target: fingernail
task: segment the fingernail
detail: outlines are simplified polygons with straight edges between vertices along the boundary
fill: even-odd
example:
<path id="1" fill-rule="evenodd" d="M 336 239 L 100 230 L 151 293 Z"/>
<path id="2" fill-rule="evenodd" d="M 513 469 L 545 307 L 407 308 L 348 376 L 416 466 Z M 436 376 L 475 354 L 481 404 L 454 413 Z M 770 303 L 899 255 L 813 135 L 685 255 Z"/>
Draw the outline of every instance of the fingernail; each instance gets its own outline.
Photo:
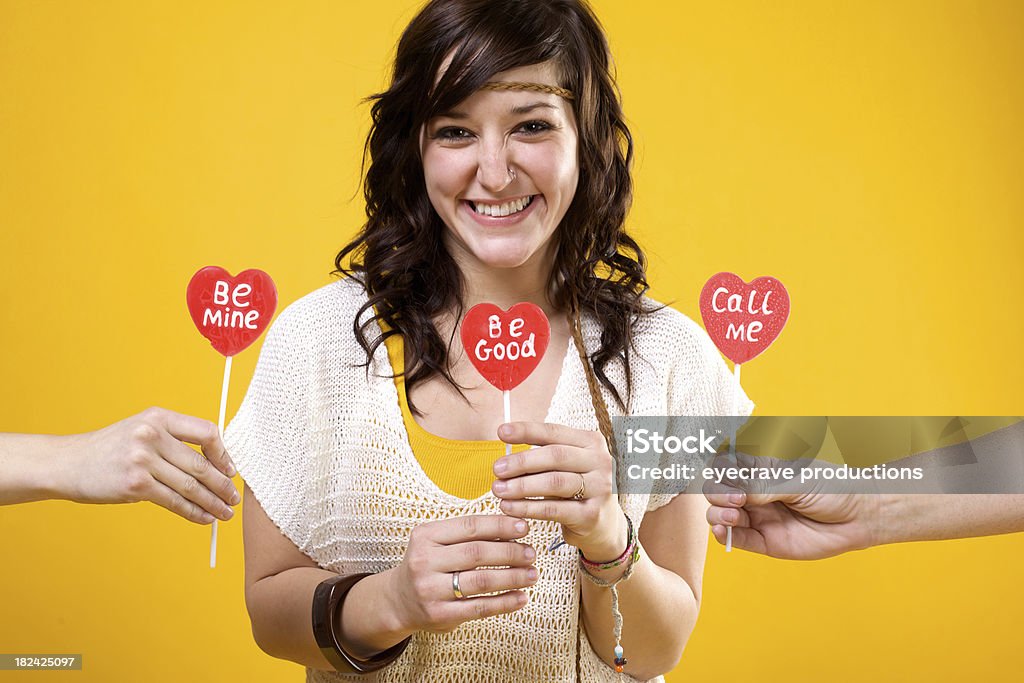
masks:
<path id="1" fill-rule="evenodd" d="M 745 495 L 741 492 L 731 493 L 728 498 L 731 503 L 738 504 L 742 504 L 744 500 Z"/>
<path id="2" fill-rule="evenodd" d="M 233 491 L 231 497 L 232 506 L 233 505 L 237 505 L 240 501 L 241 500 L 240 496 L 237 491 Z"/>
<path id="3" fill-rule="evenodd" d="M 539 575 L 537 568 L 531 567 L 527 573 L 528 579 L 532 581 L 537 579 Z"/>
<path id="4" fill-rule="evenodd" d="M 494 467 L 494 472 L 499 475 L 505 472 L 508 468 L 508 462 L 505 458 L 501 458 L 495 462 Z"/>
<path id="5" fill-rule="evenodd" d="M 233 462 L 225 451 L 225 456 L 227 457 L 227 461 L 228 477 L 234 477 L 237 473 L 237 469 Z"/>
<path id="6" fill-rule="evenodd" d="M 498 480 L 493 483 L 493 490 L 497 493 L 502 493 L 506 491 L 508 487 L 507 483 L 502 480 Z"/>
<path id="7" fill-rule="evenodd" d="M 535 558 L 536 554 L 535 549 L 531 546 L 526 546 L 526 557 L 531 560 Z"/>
<path id="8" fill-rule="evenodd" d="M 202 523 L 207 524 L 211 524 L 216 520 L 213 516 L 207 513 L 203 512 L 200 516 Z"/>
<path id="9" fill-rule="evenodd" d="M 515 530 L 520 533 L 524 533 L 528 530 L 528 526 L 526 522 L 522 520 L 516 522 L 514 526 Z"/>
<path id="10" fill-rule="evenodd" d="M 229 518 L 233 517 L 234 513 L 234 511 L 230 508 L 229 507 L 225 507 L 222 512 L 225 518 L 229 519 Z"/>
<path id="11" fill-rule="evenodd" d="M 499 437 L 503 437 L 503 438 L 511 436 L 513 430 L 511 426 L 507 424 L 504 424 L 499 427 L 498 432 Z"/>

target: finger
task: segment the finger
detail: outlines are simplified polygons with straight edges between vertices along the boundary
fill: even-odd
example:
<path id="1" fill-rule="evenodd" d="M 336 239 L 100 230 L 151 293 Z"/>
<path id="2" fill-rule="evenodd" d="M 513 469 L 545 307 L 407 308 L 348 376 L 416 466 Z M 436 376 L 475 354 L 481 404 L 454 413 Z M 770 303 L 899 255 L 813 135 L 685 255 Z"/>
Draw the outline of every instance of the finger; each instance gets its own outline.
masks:
<path id="1" fill-rule="evenodd" d="M 536 552 L 531 545 L 507 541 L 472 541 L 445 547 L 438 557 L 437 572 L 448 572 L 474 570 L 480 567 L 526 567 L 532 565 L 536 557 Z"/>
<path id="2" fill-rule="evenodd" d="M 168 432 L 176 438 L 200 446 L 208 459 L 223 473 L 230 478 L 236 475 L 237 471 L 227 452 L 217 425 L 207 420 L 166 410 L 162 410 L 163 423 Z"/>
<path id="3" fill-rule="evenodd" d="M 514 444 L 528 444 L 540 446 L 558 444 L 562 444 L 584 448 L 604 443 L 600 433 L 583 430 L 573 429 L 564 425 L 552 423 L 519 421 L 506 423 L 498 427 L 498 437 L 503 441 Z"/>
<path id="4" fill-rule="evenodd" d="M 506 592 L 496 596 L 484 596 L 462 599 L 455 599 L 444 602 L 446 613 L 445 620 L 454 623 L 460 623 L 476 619 L 482 619 L 501 614 L 511 613 L 525 606 L 529 600 L 528 596 L 522 591 L 517 590 Z"/>
<path id="5" fill-rule="evenodd" d="M 206 489 L 214 493 L 227 505 L 237 505 L 240 501 L 240 496 L 232 481 L 214 467 L 209 459 L 173 437 L 170 433 L 164 432 L 163 437 L 158 441 L 159 455 L 175 467 L 198 480 Z"/>
<path id="6" fill-rule="evenodd" d="M 767 555 L 767 548 L 763 536 L 755 530 L 741 527 L 733 528 L 732 547 L 765 555 Z M 715 525 L 711 527 L 713 535 L 720 544 L 725 545 L 727 536 L 727 527 L 720 525 Z"/>
<path id="7" fill-rule="evenodd" d="M 574 500 L 501 500 L 500 509 L 507 514 L 530 519 L 555 521 L 570 526 L 578 526 L 583 522 L 587 513 L 585 506 Z"/>
<path id="8" fill-rule="evenodd" d="M 528 521 L 505 515 L 468 515 L 430 523 L 420 527 L 431 541 L 443 545 L 458 544 L 473 540 L 511 540 L 524 537 L 529 531 Z"/>
<path id="9" fill-rule="evenodd" d="M 744 491 L 740 489 L 722 484 L 718 484 L 712 481 L 706 481 L 702 487 L 702 491 L 706 498 L 712 505 L 722 507 L 742 507 L 746 501 L 746 495 Z"/>
<path id="10" fill-rule="evenodd" d="M 750 527 L 750 520 L 746 511 L 741 508 L 724 508 L 711 506 L 708 510 L 706 516 L 709 523 L 713 525 L 719 525 L 737 527 Z"/>
<path id="11" fill-rule="evenodd" d="M 532 566 L 506 569 L 481 569 L 459 572 L 459 581 L 460 589 L 464 596 L 469 597 L 502 592 L 524 588 L 533 585 L 537 581 L 539 574 L 537 568 Z M 448 591 L 452 590 L 449 584 Z"/>
<path id="12" fill-rule="evenodd" d="M 580 447 L 564 445 L 550 445 L 512 454 L 496 460 L 493 467 L 494 474 L 501 479 L 507 479 L 525 474 L 553 471 L 574 472 L 582 473 L 592 470 L 596 464 L 592 452 Z"/>
<path id="13" fill-rule="evenodd" d="M 192 522 L 205 525 L 214 522 L 214 517 L 193 502 L 188 500 L 169 487 L 154 479 L 146 494 L 146 499 Z"/>
<path id="14" fill-rule="evenodd" d="M 154 478 L 159 482 L 212 515 L 222 520 L 228 520 L 234 515 L 233 510 L 202 484 L 197 478 L 177 467 L 163 458 L 157 457 L 151 469 Z"/>
<path id="15" fill-rule="evenodd" d="M 575 494 L 581 490 L 581 484 L 585 495 L 589 493 L 592 498 L 598 493 L 597 489 L 586 486 L 586 475 L 578 472 L 553 471 L 540 474 L 521 476 L 509 479 L 498 479 L 492 485 L 492 490 L 497 497 L 504 499 L 520 499 L 528 497 L 556 497 L 566 499 L 572 499 Z M 606 490 L 611 487 L 601 487 Z M 602 494 L 608 492 L 604 490 Z"/>

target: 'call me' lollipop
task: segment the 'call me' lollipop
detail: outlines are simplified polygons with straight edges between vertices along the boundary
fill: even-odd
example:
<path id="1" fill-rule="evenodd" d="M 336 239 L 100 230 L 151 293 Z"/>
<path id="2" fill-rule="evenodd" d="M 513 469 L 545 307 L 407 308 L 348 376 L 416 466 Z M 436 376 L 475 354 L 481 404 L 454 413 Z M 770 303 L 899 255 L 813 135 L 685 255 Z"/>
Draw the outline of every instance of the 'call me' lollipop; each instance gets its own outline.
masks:
<path id="1" fill-rule="evenodd" d="M 252 344 L 268 326 L 275 310 L 277 301 L 277 290 L 270 276 L 260 270 L 248 269 L 233 277 L 224 268 L 209 266 L 201 269 L 192 276 L 187 288 L 187 304 L 192 319 L 199 331 L 225 359 L 218 423 L 219 433 L 223 436 L 232 357 Z M 214 519 L 211 533 L 210 566 L 215 568 L 218 522 Z"/>
<path id="2" fill-rule="evenodd" d="M 700 293 L 700 308 L 706 331 L 722 354 L 733 361 L 735 382 L 740 387 L 740 366 L 764 352 L 777 338 L 788 320 L 790 305 L 789 294 L 780 281 L 772 277 L 759 277 L 748 284 L 738 276 L 729 272 L 722 272 L 710 277 Z M 730 553 L 732 544 L 732 527 L 727 527 L 726 551 Z M 730 455 L 735 457 L 736 435 L 734 431 L 730 440 Z"/>

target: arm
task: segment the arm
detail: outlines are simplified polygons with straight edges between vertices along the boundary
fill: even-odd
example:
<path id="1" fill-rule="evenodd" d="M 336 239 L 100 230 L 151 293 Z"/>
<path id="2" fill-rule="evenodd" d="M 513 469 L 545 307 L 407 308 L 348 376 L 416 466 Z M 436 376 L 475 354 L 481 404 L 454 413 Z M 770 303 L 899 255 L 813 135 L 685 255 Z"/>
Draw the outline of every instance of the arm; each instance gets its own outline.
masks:
<path id="1" fill-rule="evenodd" d="M 818 559 L 861 548 L 890 543 L 958 538 L 1024 531 L 1024 493 L 987 494 L 820 493 L 809 484 L 806 491 L 795 493 L 758 492 L 713 485 L 704 487 L 711 505 L 707 517 L 717 541 L 724 542 L 727 526 L 734 527 L 734 545 L 740 548 L 785 559 Z M 1018 423 L 970 442 L 978 459 L 1011 476 L 1024 454 L 1024 423 Z M 905 461 L 922 462 L 941 460 L 944 448 L 909 457 Z"/>
<path id="2" fill-rule="evenodd" d="M 696 622 L 700 605 L 702 576 L 707 546 L 707 534 L 703 520 L 707 505 L 700 496 L 678 495 L 668 504 L 646 515 L 639 531 L 642 555 L 631 577 L 618 585 L 620 610 L 623 618 L 622 644 L 628 661 L 627 670 L 632 677 L 645 680 L 667 672 L 677 665 Z M 614 646 L 610 591 L 584 579 L 582 583 L 584 625 L 595 652 L 611 666 Z M 594 575 L 612 581 L 624 572 L 626 565 Z M 597 557 L 616 557 L 625 549 L 623 541 L 616 550 L 610 548 Z"/>
<path id="3" fill-rule="evenodd" d="M 215 425 L 207 421 L 158 408 L 151 409 L 94 432 L 67 436 L 16 434 L 0 434 L 0 505 L 52 499 L 62 499 L 85 503 L 123 503 L 149 500 L 193 522 L 210 524 L 215 516 L 226 521 L 234 515 L 229 506 L 239 503 L 239 496 L 230 479 L 235 473 Z M 203 455 L 188 447 L 183 441 L 202 445 Z"/>
<path id="4" fill-rule="evenodd" d="M 523 521 L 497 514 L 446 519 L 421 525 L 413 531 L 405 557 L 398 567 L 362 579 L 349 591 L 334 627 L 348 653 L 364 660 L 393 646 L 418 631 L 448 632 L 466 621 L 515 611 L 526 604 L 526 595 L 519 589 L 536 581 L 526 574 L 534 559 L 531 547 L 511 541 L 529 533 L 526 525 L 515 526 Z M 318 583 L 336 574 L 320 568 L 277 529 L 247 486 L 243 511 L 246 576 L 245 592 L 254 638 L 265 653 L 318 669 L 334 670 L 318 648 L 312 630 L 312 598 Z M 451 571 L 460 570 L 466 599 L 456 600 L 452 590 Z M 474 571 L 476 567 L 509 566 L 505 569 Z M 500 595 L 482 596 L 500 590 Z"/>
<path id="5" fill-rule="evenodd" d="M 626 520 L 616 495 L 612 494 L 613 461 L 602 434 L 549 423 L 513 422 L 499 427 L 499 438 L 509 443 L 527 443 L 540 447 L 497 460 L 493 492 L 502 499 L 501 508 L 508 515 L 561 522 L 564 542 L 577 547 L 588 559 L 597 561 L 620 557 L 626 546 Z M 619 584 L 620 608 L 623 618 L 623 650 L 628 663 L 625 672 L 636 678 L 651 678 L 672 669 L 679 659 L 696 618 L 707 538 L 702 519 L 706 505 L 701 496 L 678 496 L 671 503 L 645 517 L 638 534 L 647 551 L 628 580 Z M 583 579 L 582 593 L 584 626 L 595 651 L 609 666 L 614 666 L 614 642 L 610 590 Z M 629 565 L 601 571 L 599 578 L 610 582 L 623 574 Z M 573 498 L 582 481 L 586 485 L 583 499 Z"/>

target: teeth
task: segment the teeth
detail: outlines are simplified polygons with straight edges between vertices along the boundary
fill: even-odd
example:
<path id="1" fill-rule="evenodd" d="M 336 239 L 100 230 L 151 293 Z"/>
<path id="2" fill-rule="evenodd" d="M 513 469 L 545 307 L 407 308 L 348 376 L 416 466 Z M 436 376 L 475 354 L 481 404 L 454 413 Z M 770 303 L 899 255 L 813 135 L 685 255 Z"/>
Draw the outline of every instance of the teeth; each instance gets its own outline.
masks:
<path id="1" fill-rule="evenodd" d="M 532 202 L 533 196 L 526 197 L 501 204 L 487 204 L 475 202 L 471 202 L 474 209 L 478 214 L 496 217 L 504 217 L 518 212 L 524 209 Z"/>

